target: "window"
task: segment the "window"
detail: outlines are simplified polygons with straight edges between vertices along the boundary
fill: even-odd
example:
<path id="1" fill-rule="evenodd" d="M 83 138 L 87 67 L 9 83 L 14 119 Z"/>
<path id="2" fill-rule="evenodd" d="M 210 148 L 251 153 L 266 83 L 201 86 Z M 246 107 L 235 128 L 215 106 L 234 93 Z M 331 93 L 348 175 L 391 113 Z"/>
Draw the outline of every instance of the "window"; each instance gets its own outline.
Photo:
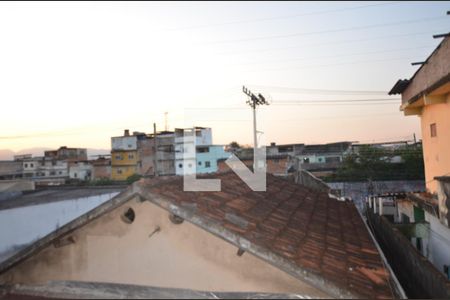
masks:
<path id="1" fill-rule="evenodd" d="M 201 160 L 200 162 L 199 160 L 198 165 L 201 166 L 202 164 Z"/>
<path id="2" fill-rule="evenodd" d="M 56 175 L 56 172 L 54 171 L 50 171 L 50 173 L 48 174 L 52 175 Z"/>
<path id="3" fill-rule="evenodd" d="M 135 218 L 135 213 L 133 209 L 132 208 L 128 208 L 122 215 L 121 217 L 122 221 L 128 224 L 130 224 L 134 222 Z"/>
<path id="4" fill-rule="evenodd" d="M 62 171 L 59 171 L 59 175 L 63 174 L 62 173 Z"/>
<path id="5" fill-rule="evenodd" d="M 209 151 L 209 147 L 198 147 L 197 150 L 198 153 L 208 153 Z"/>
<path id="6" fill-rule="evenodd" d="M 28 168 L 28 164 L 25 164 L 25 168 Z"/>
<path id="7" fill-rule="evenodd" d="M 134 159 L 134 155 L 133 154 L 129 154 L 128 157 L 130 159 Z"/>
<path id="8" fill-rule="evenodd" d="M 117 160 L 121 160 L 121 155 L 116 155 L 115 158 Z"/>
<path id="9" fill-rule="evenodd" d="M 310 159 L 309 161 L 309 158 L 305 157 L 304 159 L 303 157 L 303 163 L 309 163 Z"/>
<path id="10" fill-rule="evenodd" d="M 183 166 L 181 163 L 177 166 L 180 168 L 184 167 Z"/>
<path id="11" fill-rule="evenodd" d="M 437 136 L 437 132 L 436 123 L 434 123 L 430 125 L 430 129 L 431 137 L 435 137 Z"/>
<path id="12" fill-rule="evenodd" d="M 33 169 L 34 165 L 33 162 L 32 164 L 31 162 L 30 167 L 32 167 Z"/>
<path id="13" fill-rule="evenodd" d="M 122 170 L 121 169 L 117 169 L 117 174 L 122 174 Z"/>
<path id="14" fill-rule="evenodd" d="M 74 177 L 77 178 L 77 173 L 74 173 Z"/>
<path id="15" fill-rule="evenodd" d="M 56 166 L 57 164 L 57 162 L 56 161 L 52 161 L 52 166 Z"/>
<path id="16" fill-rule="evenodd" d="M 205 167 L 208 168 L 210 167 L 210 161 L 205 161 Z"/>

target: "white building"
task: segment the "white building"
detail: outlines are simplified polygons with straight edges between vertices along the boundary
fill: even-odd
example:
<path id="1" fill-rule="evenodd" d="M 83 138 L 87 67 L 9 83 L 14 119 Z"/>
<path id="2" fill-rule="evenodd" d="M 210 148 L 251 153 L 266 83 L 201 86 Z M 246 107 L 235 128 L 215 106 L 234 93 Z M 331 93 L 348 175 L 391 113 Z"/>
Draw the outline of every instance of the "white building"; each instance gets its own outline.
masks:
<path id="1" fill-rule="evenodd" d="M 175 129 L 175 169 L 176 175 L 192 174 L 196 174 L 196 166 L 197 162 L 196 158 L 197 146 L 205 146 L 212 145 L 212 132 L 211 128 L 199 127 L 195 127 L 191 128 L 181 129 L 179 128 Z"/>
<path id="2" fill-rule="evenodd" d="M 69 169 L 69 178 L 71 179 L 80 180 L 84 181 L 89 180 L 92 178 L 93 171 L 93 167 L 89 162 L 83 161 L 77 161 L 79 162 L 74 162 L 70 164 Z"/>

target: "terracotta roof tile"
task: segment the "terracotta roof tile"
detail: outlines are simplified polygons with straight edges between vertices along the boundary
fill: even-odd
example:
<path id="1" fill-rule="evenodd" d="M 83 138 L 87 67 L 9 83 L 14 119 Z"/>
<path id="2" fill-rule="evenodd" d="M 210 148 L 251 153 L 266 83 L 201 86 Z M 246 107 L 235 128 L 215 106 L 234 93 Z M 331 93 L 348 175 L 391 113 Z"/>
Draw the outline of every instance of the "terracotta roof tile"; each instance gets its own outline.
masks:
<path id="1" fill-rule="evenodd" d="M 267 175 L 267 192 L 254 192 L 233 172 L 201 176 L 207 178 L 221 178 L 222 192 L 183 192 L 182 177 L 146 179 L 138 183 L 144 191 L 161 196 L 173 204 L 196 203 L 196 216 L 212 221 L 235 234 L 244 237 L 252 243 L 279 255 L 301 269 L 307 270 L 353 293 L 366 298 L 392 298 L 393 295 L 388 282 L 389 278 L 385 270 L 379 254 L 354 204 L 347 202 L 341 202 L 329 197 L 326 193 L 319 193 L 283 179 Z"/>

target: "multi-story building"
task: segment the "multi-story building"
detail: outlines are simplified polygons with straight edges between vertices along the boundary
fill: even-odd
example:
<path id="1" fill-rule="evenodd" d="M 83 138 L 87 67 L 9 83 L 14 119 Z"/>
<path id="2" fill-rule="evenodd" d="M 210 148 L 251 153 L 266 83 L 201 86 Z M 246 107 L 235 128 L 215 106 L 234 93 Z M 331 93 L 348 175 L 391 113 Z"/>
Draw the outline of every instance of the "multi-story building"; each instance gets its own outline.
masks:
<path id="1" fill-rule="evenodd" d="M 162 176 L 175 174 L 175 167 L 174 132 L 168 131 L 164 131 L 151 134 L 138 136 L 138 154 L 140 159 L 138 168 L 141 175 L 153 175 Z"/>
<path id="2" fill-rule="evenodd" d="M 102 179 L 110 179 L 111 177 L 111 159 L 109 155 L 108 156 L 101 156 L 94 160 L 91 160 L 90 163 L 92 166 L 92 178 L 93 180 Z"/>
<path id="3" fill-rule="evenodd" d="M 93 166 L 90 162 L 86 161 L 77 161 L 69 164 L 69 178 L 72 179 L 76 180 L 87 181 L 92 179 L 93 170 Z"/>
<path id="4" fill-rule="evenodd" d="M 45 150 L 44 155 L 46 158 L 50 158 L 58 160 L 65 160 L 69 162 L 80 161 L 86 161 L 87 159 L 87 149 L 85 148 L 69 148 L 65 146 L 61 146 L 59 149 L 46 151 Z"/>
<path id="5" fill-rule="evenodd" d="M 396 208 L 395 221 L 408 227 L 407 236 L 417 250 L 430 260 L 439 271 L 445 274 L 446 278 L 450 278 L 450 218 L 450 66 L 450 35 L 446 36 L 438 46 L 424 62 L 410 79 L 398 80 L 389 93 L 389 95 L 401 94 L 402 99 L 400 108 L 406 116 L 415 115 L 420 118 L 422 137 L 422 144 L 425 172 L 425 180 L 427 193 L 419 193 L 409 194 L 395 202 Z M 381 215 L 383 205 L 381 197 L 379 203 L 379 210 Z"/>
<path id="6" fill-rule="evenodd" d="M 200 147 L 208 146 L 212 145 L 212 133 L 211 128 L 199 127 L 192 128 L 188 128 L 184 129 L 178 128 L 175 129 L 175 171 L 176 175 L 192 174 L 196 174 L 197 158 L 196 160 L 197 148 Z"/>
<path id="7" fill-rule="evenodd" d="M 46 157 L 34 157 L 26 159 L 22 160 L 23 172 L 23 177 L 26 178 L 31 179 L 36 182 L 37 185 L 43 185 L 64 184 L 69 177 L 68 166 L 68 162 L 63 160 L 57 160 L 52 158 Z"/>
<path id="8" fill-rule="evenodd" d="M 137 135 L 130 135 L 129 130 L 125 130 L 123 136 L 115 137 L 111 137 L 111 179 L 119 181 L 125 180 L 130 176 L 138 173 L 138 153 L 137 149 L 138 137 Z"/>
<path id="9" fill-rule="evenodd" d="M 216 172 L 219 170 L 218 166 L 219 162 L 226 159 L 230 157 L 231 153 L 225 151 L 225 146 L 221 145 L 207 145 L 203 146 L 196 146 L 196 173 L 211 173 Z"/>

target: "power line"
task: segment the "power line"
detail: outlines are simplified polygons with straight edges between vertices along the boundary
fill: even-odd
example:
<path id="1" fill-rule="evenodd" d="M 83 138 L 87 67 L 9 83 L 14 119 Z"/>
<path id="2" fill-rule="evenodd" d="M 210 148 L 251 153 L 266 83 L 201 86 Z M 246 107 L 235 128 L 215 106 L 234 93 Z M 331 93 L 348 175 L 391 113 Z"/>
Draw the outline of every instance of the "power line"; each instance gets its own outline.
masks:
<path id="1" fill-rule="evenodd" d="M 367 38 L 361 39 L 345 40 L 341 40 L 329 42 L 321 43 L 308 43 L 297 46 L 286 47 L 272 48 L 261 49 L 261 48 L 256 49 L 252 49 L 245 51 L 240 50 L 236 51 L 223 52 L 217 53 L 218 55 L 239 54 L 251 53 L 260 52 L 267 52 L 284 50 L 305 48 L 305 46 L 314 46 L 314 47 L 340 44 L 362 42 L 367 41 L 380 40 L 384 40 L 387 38 L 394 38 L 408 36 L 426 35 L 430 35 L 438 31 L 448 30 L 446 29 L 438 29 L 431 31 L 415 33 L 410 33 L 389 35 L 385 35 Z"/>
<path id="2" fill-rule="evenodd" d="M 167 31 L 176 31 L 197 29 L 222 26 L 239 24 L 243 24 L 261 22 L 278 20 L 285 19 L 301 17 L 307 16 L 324 14 L 354 10 L 362 9 L 367 8 L 402 3 L 402 1 L 391 1 L 393 2 L 380 3 L 365 5 L 346 8 L 342 8 L 330 10 L 325 10 L 314 12 L 310 12 L 298 14 L 285 15 L 281 16 L 261 18 L 250 19 L 234 21 L 230 21 L 226 22 L 209 24 L 198 25 L 168 29 L 164 29 Z"/>
<path id="3" fill-rule="evenodd" d="M 382 27 L 394 26 L 398 25 L 415 23 L 428 22 L 434 22 L 446 19 L 449 19 L 446 17 L 429 17 L 425 18 L 415 19 L 395 22 L 375 24 L 362 26 L 357 26 L 338 29 L 332 29 L 319 31 L 307 32 L 279 35 L 275 35 L 259 37 L 239 39 L 230 40 L 214 41 L 207 42 L 199 44 L 216 44 L 235 43 L 253 41 L 272 39 L 288 38 L 302 36 L 331 33 L 368 29 Z"/>
<path id="4" fill-rule="evenodd" d="M 398 58 L 383 59 L 371 60 L 366 60 L 350 62 L 340 63 L 327 64 L 311 65 L 298 66 L 294 67 L 280 68 L 272 68 L 253 70 L 241 70 L 244 72 L 254 72 L 273 71 L 293 70 L 311 68 L 329 67 L 338 66 L 349 65 L 360 64 L 378 62 L 394 61 L 407 60 L 409 61 L 414 59 L 415 58 L 410 58 L 400 57 Z"/>
<path id="5" fill-rule="evenodd" d="M 238 63 L 234 65 L 250 65 L 266 63 L 275 63 L 284 62 L 299 61 L 315 59 L 333 58 L 354 56 L 361 55 L 372 54 L 387 53 L 400 51 L 411 50 L 417 50 L 422 49 L 433 48 L 436 46 L 434 45 L 430 45 L 428 46 L 424 46 L 408 48 L 391 49 L 387 50 L 373 51 L 353 53 L 350 53 L 338 55 L 332 55 L 307 57 L 287 59 L 278 60 L 274 60 L 268 61 L 266 60 L 262 62 L 258 62 Z"/>
<path id="6" fill-rule="evenodd" d="M 272 86 L 258 85 L 249 85 L 255 88 L 262 89 L 292 93 L 303 93 L 318 94 L 351 95 L 366 95 L 370 94 L 379 95 L 381 94 L 386 95 L 388 91 L 382 90 L 345 90 L 323 89 L 311 89 L 307 88 L 287 87 Z"/>
<path id="7" fill-rule="evenodd" d="M 289 104 L 306 103 L 304 102 L 311 103 L 332 103 L 353 102 L 371 102 L 392 101 L 396 101 L 396 102 L 401 100 L 401 98 L 381 98 L 373 99 L 367 98 L 369 99 L 355 99 L 347 100 L 343 99 L 337 100 L 280 100 L 274 101 L 271 103 L 276 104 Z"/>

